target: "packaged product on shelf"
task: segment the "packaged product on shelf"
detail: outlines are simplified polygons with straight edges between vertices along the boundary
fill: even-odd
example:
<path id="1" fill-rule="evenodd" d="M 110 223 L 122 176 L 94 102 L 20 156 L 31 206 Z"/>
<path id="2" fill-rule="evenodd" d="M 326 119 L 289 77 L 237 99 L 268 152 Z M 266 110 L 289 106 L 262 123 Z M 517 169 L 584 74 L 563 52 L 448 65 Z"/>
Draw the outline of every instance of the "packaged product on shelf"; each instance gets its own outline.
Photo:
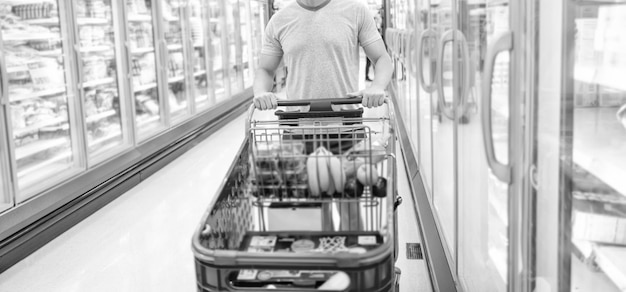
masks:
<path id="1" fill-rule="evenodd" d="M 596 84 L 579 81 L 575 81 L 574 88 L 574 99 L 576 107 L 594 107 L 598 106 L 597 86 Z"/>
<path id="2" fill-rule="evenodd" d="M 601 107 L 618 107 L 625 103 L 626 103 L 626 90 L 620 90 L 612 88 L 605 86 L 599 86 L 598 101 L 598 105 Z"/>

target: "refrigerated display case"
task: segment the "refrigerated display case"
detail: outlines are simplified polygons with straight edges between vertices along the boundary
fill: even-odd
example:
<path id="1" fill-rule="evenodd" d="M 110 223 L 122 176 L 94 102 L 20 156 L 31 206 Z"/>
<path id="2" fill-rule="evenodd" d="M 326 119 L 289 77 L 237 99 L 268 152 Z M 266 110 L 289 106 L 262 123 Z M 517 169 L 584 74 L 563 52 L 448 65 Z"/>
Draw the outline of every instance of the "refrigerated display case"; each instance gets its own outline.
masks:
<path id="1" fill-rule="evenodd" d="M 187 28 L 186 29 L 187 21 L 187 2 L 183 0 L 161 0 L 161 24 L 163 32 L 163 48 L 165 59 L 163 68 L 167 83 L 166 93 L 171 123 L 178 123 L 191 115 L 191 106 L 189 88 L 189 84 L 187 76 L 187 67 L 189 63 L 188 55 Z"/>
<path id="2" fill-rule="evenodd" d="M 159 89 L 160 80 L 158 52 L 159 44 L 158 31 L 154 20 L 157 13 L 155 3 L 150 0 L 128 0 L 126 4 L 126 31 L 128 42 L 128 65 L 130 72 L 130 91 L 133 97 L 135 132 L 137 140 L 142 141 L 165 129 L 165 114 L 162 109 L 164 100 Z"/>
<path id="3" fill-rule="evenodd" d="M 243 80 L 243 89 L 253 85 L 254 71 L 251 62 L 253 59 L 252 27 L 252 23 L 250 3 L 249 1 L 239 1 L 239 27 L 241 47 L 241 61 Z"/>
<path id="4" fill-rule="evenodd" d="M 68 59 L 70 46 L 68 42 L 67 27 L 66 3 L 47 0 L 38 1 L 0 1 L 0 20 L 2 28 L 2 97 L 6 103 L 5 109 L 9 143 L 8 153 L 11 163 L 10 173 L 15 184 L 11 191 L 17 195 L 16 203 L 24 201 L 43 189 L 68 177 L 80 170 L 82 163 L 80 155 L 79 127 L 75 119 L 74 88 L 72 84 L 71 63 Z"/>
<path id="5" fill-rule="evenodd" d="M 580 1 L 568 0 L 561 3 L 542 3 L 539 18 L 541 53 L 538 82 L 540 87 L 535 116 L 538 127 L 535 137 L 537 178 L 534 190 L 538 199 L 536 220 L 538 225 L 537 238 L 537 277 L 545 286 L 560 291 L 626 291 L 626 167 L 626 87 L 623 78 L 626 74 L 626 1 Z M 547 46 L 561 50 L 563 56 L 554 56 L 552 52 L 545 50 Z M 558 18 L 548 14 L 548 9 L 559 11 Z"/>
<path id="6" fill-rule="evenodd" d="M 128 122 L 125 114 L 127 105 L 123 88 L 121 82 L 123 76 L 118 68 L 122 68 L 122 59 L 118 58 L 119 54 L 118 45 L 123 39 L 120 35 L 117 2 L 109 0 L 81 0 L 72 2 L 74 14 L 74 26 L 76 38 L 75 50 L 79 73 L 77 83 L 82 103 L 83 121 L 87 147 L 88 163 L 93 164 L 110 157 L 124 149 L 130 147 L 130 136 Z"/>
<path id="7" fill-rule="evenodd" d="M 268 10 L 267 4 L 263 2 L 252 0 L 254 1 L 250 1 L 250 6 L 251 14 L 250 18 L 251 30 L 251 54 L 252 52 L 251 61 L 251 68 L 253 75 L 258 67 L 259 58 L 262 45 L 262 41 L 264 34 Z"/>

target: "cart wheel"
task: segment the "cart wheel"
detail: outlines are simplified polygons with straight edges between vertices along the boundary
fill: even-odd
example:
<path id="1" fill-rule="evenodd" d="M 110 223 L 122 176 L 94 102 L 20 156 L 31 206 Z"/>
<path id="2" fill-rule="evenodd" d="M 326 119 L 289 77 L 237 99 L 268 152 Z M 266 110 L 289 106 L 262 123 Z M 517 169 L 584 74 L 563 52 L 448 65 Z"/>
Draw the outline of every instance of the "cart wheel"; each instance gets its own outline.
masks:
<path id="1" fill-rule="evenodd" d="M 393 291 L 397 292 L 400 291 L 400 284 L 401 270 L 397 267 L 395 267 L 395 290 Z"/>

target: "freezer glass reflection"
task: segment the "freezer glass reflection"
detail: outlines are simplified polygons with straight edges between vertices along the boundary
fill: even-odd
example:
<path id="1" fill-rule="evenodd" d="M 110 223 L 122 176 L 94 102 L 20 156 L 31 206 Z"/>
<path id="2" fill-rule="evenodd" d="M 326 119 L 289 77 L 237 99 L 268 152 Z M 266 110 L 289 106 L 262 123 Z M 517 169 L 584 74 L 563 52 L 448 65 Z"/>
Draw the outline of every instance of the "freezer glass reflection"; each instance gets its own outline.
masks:
<path id="1" fill-rule="evenodd" d="M 436 88 L 435 84 L 437 52 L 436 48 L 438 40 L 431 24 L 430 1 L 421 1 L 419 3 L 418 42 L 419 47 L 418 54 L 418 61 L 413 64 L 418 67 L 417 72 L 419 79 L 419 86 L 418 90 L 419 98 L 419 119 L 418 123 L 419 129 L 419 158 L 420 170 L 428 196 L 432 195 L 433 178 L 432 169 L 432 127 L 433 101 L 433 97 L 432 93 Z"/>
<path id="2" fill-rule="evenodd" d="M 164 127 L 164 122 L 162 116 L 161 103 L 158 88 L 157 67 L 155 30 L 153 24 L 153 18 L 154 4 L 149 0 L 127 0 L 128 22 L 127 26 L 128 34 L 128 39 L 130 47 L 130 54 L 132 81 L 131 87 L 134 96 L 136 127 L 140 139 L 144 139 L 156 131 Z"/>
<path id="3" fill-rule="evenodd" d="M 60 16 L 58 3 L 53 1 L 31 1 L 27 4 L 14 1 L 2 1 L 0 5 L 0 22 L 2 29 L 2 44 L 4 64 L 2 94 L 8 101 L 7 112 L 7 122 L 12 131 L 11 143 L 14 148 L 14 168 L 20 193 L 17 201 L 22 201 L 29 197 L 43 181 L 51 182 L 53 177 L 65 174 L 73 168 L 77 162 L 73 138 L 74 127 L 69 118 L 72 107 L 68 102 L 68 88 L 66 76 L 67 64 L 65 59 Z"/>
<path id="4" fill-rule="evenodd" d="M 179 0 L 162 0 L 162 19 L 167 56 L 166 68 L 167 82 L 167 100 L 169 107 L 171 120 L 175 122 L 179 121 L 190 114 L 190 109 L 188 99 L 187 82 L 185 74 L 186 70 L 185 46 L 186 42 L 184 38 L 185 34 L 183 28 L 184 23 L 183 10 L 187 1 Z"/>
<path id="5" fill-rule="evenodd" d="M 252 27 L 250 15 L 250 1 L 239 1 L 239 10 L 240 28 L 239 28 L 241 43 L 241 48 L 242 60 L 241 62 L 243 78 L 243 84 L 244 88 L 252 86 L 254 75 L 253 69 L 251 62 L 253 58 L 252 55 L 253 54 L 252 50 L 253 48 L 251 31 Z"/>
<path id="6" fill-rule="evenodd" d="M 120 93 L 118 82 L 116 39 L 117 34 L 114 27 L 113 9 L 111 0 L 90 1 L 80 0 L 76 2 L 76 22 L 78 26 L 78 42 L 80 53 L 80 74 L 79 79 L 83 101 L 83 109 L 86 128 L 88 154 L 91 161 L 95 159 L 102 159 L 104 154 L 110 153 L 112 149 L 125 143 L 122 128 Z"/>
<path id="7" fill-rule="evenodd" d="M 570 271 L 571 291 L 590 289 L 609 292 L 626 290 L 626 179 L 626 103 L 626 85 L 623 78 L 626 74 L 626 5 L 575 5 L 575 22 L 576 33 L 573 40 L 574 55 L 573 106 L 565 104 L 568 115 L 562 121 L 566 135 L 562 136 L 562 142 L 568 150 L 562 159 L 561 168 L 568 178 L 565 183 L 566 197 L 571 203 L 571 230 L 563 230 L 566 234 L 571 232 L 572 255 Z"/>

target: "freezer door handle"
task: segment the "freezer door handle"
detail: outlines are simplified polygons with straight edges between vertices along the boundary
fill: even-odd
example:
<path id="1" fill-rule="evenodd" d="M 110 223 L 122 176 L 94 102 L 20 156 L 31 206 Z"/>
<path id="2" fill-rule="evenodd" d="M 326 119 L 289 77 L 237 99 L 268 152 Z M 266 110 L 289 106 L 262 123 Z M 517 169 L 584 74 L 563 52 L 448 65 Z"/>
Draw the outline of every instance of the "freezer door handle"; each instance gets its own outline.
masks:
<path id="1" fill-rule="evenodd" d="M 10 104 L 9 90 L 7 81 L 8 77 L 8 75 L 4 60 L 5 57 L 4 52 L 0 52 L 0 95 L 1 93 L 0 99 L 0 103 L 3 104 Z"/>
<path id="2" fill-rule="evenodd" d="M 455 115 L 460 116 L 463 112 L 462 108 L 455 110 L 455 105 L 464 106 L 464 101 L 469 92 L 470 84 L 470 74 L 463 72 L 462 96 L 459 99 L 457 103 L 454 103 L 454 98 L 451 106 L 446 107 L 445 98 L 445 94 L 443 86 L 443 67 L 445 55 L 445 48 L 448 43 L 453 43 L 453 50 L 456 49 L 453 42 L 456 40 L 460 42 L 462 50 L 462 57 L 465 61 L 464 70 L 469 72 L 471 69 L 468 62 L 470 58 L 467 42 L 463 33 L 457 30 L 447 30 L 442 36 L 439 45 L 439 54 L 437 62 L 437 74 L 436 85 L 439 91 L 438 98 L 438 103 L 439 107 L 445 116 L 452 120 L 455 120 Z M 450 62 L 455 63 L 454 59 Z"/>
<path id="3" fill-rule="evenodd" d="M 436 39 L 436 33 L 433 29 L 429 28 L 421 33 L 418 44 L 418 61 L 415 65 L 420 67 L 416 69 L 418 74 L 420 83 L 425 92 L 430 93 L 434 92 L 437 88 L 436 82 L 438 82 L 437 78 L 438 74 L 433 77 L 431 73 L 432 80 L 430 84 L 426 82 L 424 76 L 423 71 L 424 49 L 426 40 Z M 437 51 L 437 42 L 434 42 L 434 47 L 429 47 L 429 61 L 432 61 L 432 54 Z M 433 61 L 437 62 L 437 58 Z M 429 73 L 433 70 L 429 68 L 430 69 Z"/>
<path id="4" fill-rule="evenodd" d="M 495 60 L 499 53 L 513 50 L 513 39 L 512 32 L 508 31 L 498 36 L 494 42 L 489 46 L 485 61 L 485 72 L 482 84 L 483 99 L 481 103 L 481 112 L 483 135 L 487 160 L 489 166 L 492 170 L 495 176 L 503 182 L 507 183 L 511 183 L 511 167 L 498 161 L 495 155 L 494 143 L 493 136 L 491 107 L 492 103 L 492 82 L 494 71 Z"/>

